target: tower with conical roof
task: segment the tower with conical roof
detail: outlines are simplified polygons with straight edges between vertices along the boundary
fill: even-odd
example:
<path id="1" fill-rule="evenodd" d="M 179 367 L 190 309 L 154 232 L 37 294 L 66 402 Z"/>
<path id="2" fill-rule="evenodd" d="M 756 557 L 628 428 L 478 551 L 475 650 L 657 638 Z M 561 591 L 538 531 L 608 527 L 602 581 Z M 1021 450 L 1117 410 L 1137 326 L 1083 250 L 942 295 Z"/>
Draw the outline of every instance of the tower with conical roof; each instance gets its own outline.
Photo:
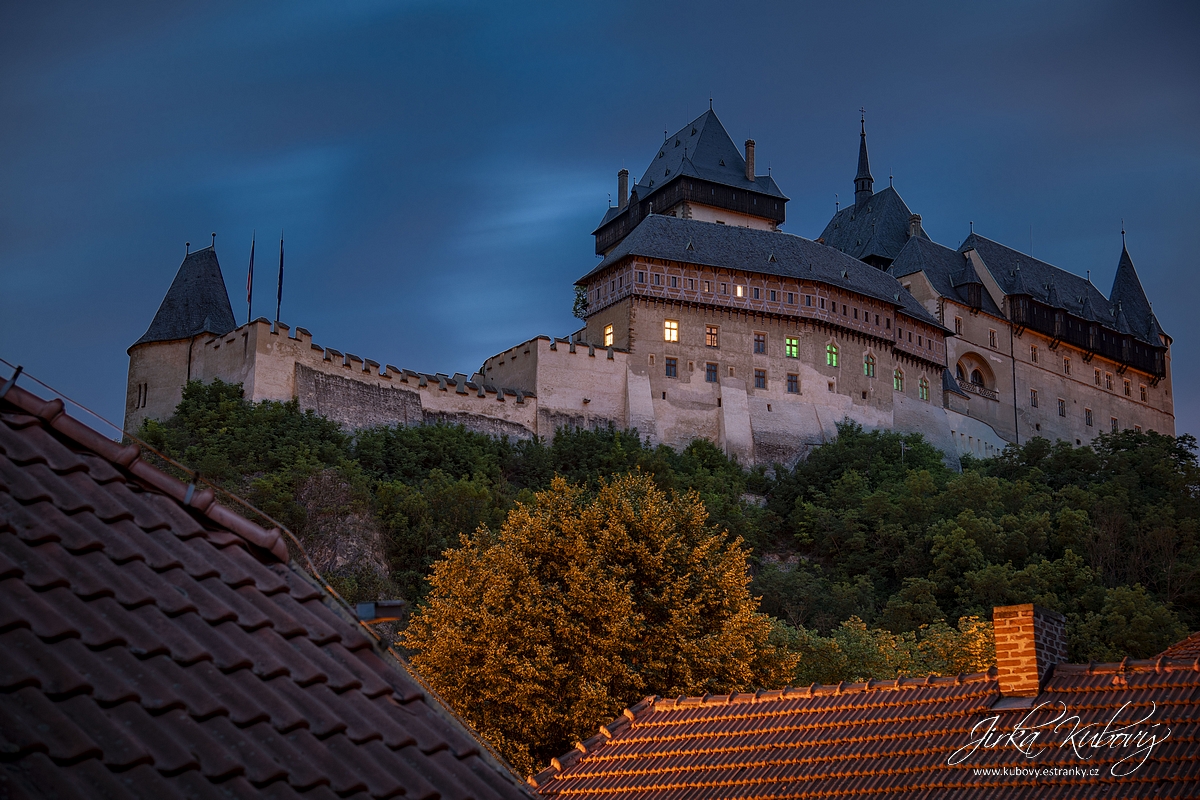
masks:
<path id="1" fill-rule="evenodd" d="M 873 196 L 873 178 L 870 172 L 868 152 L 865 135 L 865 113 L 860 122 L 860 143 L 857 174 L 854 181 L 855 189 L 855 205 L 863 205 Z"/>
<path id="2" fill-rule="evenodd" d="M 596 238 L 596 254 L 607 254 L 649 215 L 664 215 L 763 230 L 777 230 L 784 220 L 787 199 L 770 174 L 755 174 L 755 141 L 747 139 L 744 152 L 739 150 L 711 107 L 692 122 L 665 138 L 642 177 L 626 197 L 628 173 L 624 170 L 618 173 L 618 197 L 616 205 L 610 207 L 593 233 Z"/>
<path id="3" fill-rule="evenodd" d="M 127 351 L 130 357 L 124 430 L 134 432 L 145 418 L 165 419 L 171 415 L 181 399 L 183 386 L 192 378 L 193 348 L 197 338 L 204 334 L 222 336 L 235 329 L 236 325 L 226 287 L 214 247 L 210 246 L 187 254 L 147 330 Z"/>

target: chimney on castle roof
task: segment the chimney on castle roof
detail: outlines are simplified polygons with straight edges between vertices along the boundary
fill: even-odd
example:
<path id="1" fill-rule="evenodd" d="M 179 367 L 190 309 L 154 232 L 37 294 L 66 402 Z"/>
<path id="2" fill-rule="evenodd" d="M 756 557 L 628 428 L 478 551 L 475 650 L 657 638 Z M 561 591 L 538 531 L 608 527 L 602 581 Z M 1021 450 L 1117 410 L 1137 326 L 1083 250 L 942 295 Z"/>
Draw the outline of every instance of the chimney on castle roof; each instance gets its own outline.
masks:
<path id="1" fill-rule="evenodd" d="M 628 203 L 628 185 L 629 173 L 627 169 L 623 168 L 618 172 L 618 208 L 624 209 Z"/>
<path id="2" fill-rule="evenodd" d="M 746 176 L 750 182 L 755 181 L 755 141 L 752 139 L 746 139 L 745 146 Z"/>
<path id="3" fill-rule="evenodd" d="M 913 238 L 921 235 L 922 231 L 921 221 L 922 219 L 920 214 L 912 214 L 909 219 L 909 238 Z"/>
<path id="4" fill-rule="evenodd" d="M 996 662 L 1001 693 L 1007 697 L 1032 697 L 1038 694 L 1042 682 L 1047 678 L 1054 664 L 1067 662 L 1065 618 L 1062 614 L 1030 604 L 994 608 L 993 621 Z"/>

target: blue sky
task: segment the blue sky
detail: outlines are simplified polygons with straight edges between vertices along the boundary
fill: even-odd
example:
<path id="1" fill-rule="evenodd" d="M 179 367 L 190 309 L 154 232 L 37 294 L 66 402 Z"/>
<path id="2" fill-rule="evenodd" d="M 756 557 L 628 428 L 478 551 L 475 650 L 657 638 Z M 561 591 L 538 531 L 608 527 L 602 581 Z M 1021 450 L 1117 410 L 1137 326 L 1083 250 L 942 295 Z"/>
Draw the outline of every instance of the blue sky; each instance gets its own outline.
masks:
<path id="1" fill-rule="evenodd" d="M 979 233 L 1091 278 L 1107 294 L 1116 268 L 1124 219 L 1132 256 L 1162 325 L 1172 337 L 1178 432 L 1200 433 L 1195 233 L 1200 219 L 1200 6 L 1190 3 L 791 3 L 585 4 L 220 2 L 65 4 L 48 2 L 0 7 L 0 354 L 114 421 L 122 417 L 128 346 L 145 331 L 184 254 L 184 241 L 206 246 L 212 230 L 238 322 L 245 320 L 244 276 L 252 231 L 259 232 L 254 316 L 272 314 L 278 231 L 287 230 L 287 271 L 282 320 L 311 330 L 318 343 L 415 370 L 470 373 L 488 356 L 534 335 L 570 332 L 572 282 L 596 264 L 591 236 L 623 165 L 639 177 L 663 136 L 702 112 L 709 98 L 735 141 L 755 137 L 760 171 L 768 166 L 790 200 L 785 231 L 815 238 L 834 211 L 834 194 L 852 198 L 859 107 L 865 105 L 875 187 L 894 183 L 935 241 L 957 247 L 972 220 Z"/>

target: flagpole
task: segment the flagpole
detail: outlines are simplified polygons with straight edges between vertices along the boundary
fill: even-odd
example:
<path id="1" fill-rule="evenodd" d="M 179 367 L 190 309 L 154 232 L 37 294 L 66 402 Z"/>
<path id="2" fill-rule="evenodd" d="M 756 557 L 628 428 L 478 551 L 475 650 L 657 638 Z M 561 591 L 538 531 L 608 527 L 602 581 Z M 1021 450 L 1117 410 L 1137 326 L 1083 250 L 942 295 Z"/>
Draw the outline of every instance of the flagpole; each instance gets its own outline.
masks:
<path id="1" fill-rule="evenodd" d="M 279 323 L 280 310 L 282 298 L 282 291 L 284 276 L 284 239 L 283 230 L 281 229 L 280 251 L 277 296 L 277 306 L 275 318 L 275 323 Z"/>
<path id="2" fill-rule="evenodd" d="M 252 232 L 252 246 L 249 261 L 247 284 L 247 324 L 252 320 L 252 309 L 251 305 L 254 267 L 255 245 L 256 232 Z"/>

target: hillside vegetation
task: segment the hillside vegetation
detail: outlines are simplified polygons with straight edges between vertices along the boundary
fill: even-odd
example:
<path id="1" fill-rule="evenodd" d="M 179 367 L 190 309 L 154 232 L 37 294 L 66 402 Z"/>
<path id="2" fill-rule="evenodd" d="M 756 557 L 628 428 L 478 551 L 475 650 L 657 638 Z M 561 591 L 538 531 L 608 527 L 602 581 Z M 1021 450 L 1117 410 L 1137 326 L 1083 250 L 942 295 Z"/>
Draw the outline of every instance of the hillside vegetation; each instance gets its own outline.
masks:
<path id="1" fill-rule="evenodd" d="M 670 496 L 694 492 L 707 514 L 706 526 L 741 538 L 762 610 L 778 620 L 773 637 L 802 656 L 794 679 L 824 681 L 959 670 L 986 659 L 992 606 L 1031 601 L 1067 614 L 1071 659 L 1079 661 L 1151 656 L 1200 625 L 1200 501 L 1195 439 L 1129 431 L 1102 436 L 1089 448 L 1036 439 L 987 461 L 967 461 L 961 474 L 945 468 L 940 453 L 916 436 L 842 426 L 837 440 L 819 447 L 795 469 L 745 470 L 707 442 L 697 441 L 681 451 L 645 445 L 633 432 L 563 431 L 551 442 L 498 440 L 454 427 L 376 428 L 351 435 L 291 403 L 247 403 L 237 385 L 189 383 L 174 418 L 146 424 L 139 435 L 171 456 L 250 500 L 294 530 L 347 601 L 401 595 L 418 608 L 429 592 L 431 568 L 449 550 L 482 527 L 499 532 L 517 503 L 533 509 L 558 475 L 572 491 L 592 498 L 610 478 L 639 470 Z"/>

